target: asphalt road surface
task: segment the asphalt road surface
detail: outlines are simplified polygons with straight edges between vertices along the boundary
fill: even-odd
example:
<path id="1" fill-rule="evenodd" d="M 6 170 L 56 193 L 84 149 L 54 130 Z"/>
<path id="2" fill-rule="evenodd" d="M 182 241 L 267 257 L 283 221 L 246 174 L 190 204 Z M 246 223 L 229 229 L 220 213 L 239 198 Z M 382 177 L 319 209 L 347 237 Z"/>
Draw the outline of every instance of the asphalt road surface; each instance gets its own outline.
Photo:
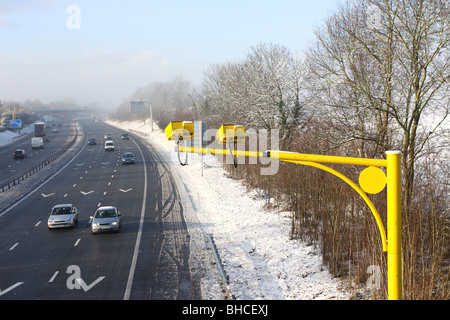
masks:
<path id="1" fill-rule="evenodd" d="M 24 135 L 12 144 L 9 144 L 0 148 L 0 185 L 1 185 L 32 168 L 38 165 L 51 157 L 51 155 L 60 149 L 75 137 L 75 127 L 73 122 L 68 119 L 63 119 L 61 120 L 57 120 L 47 123 L 46 135 L 50 142 L 44 142 L 44 149 L 32 150 L 31 143 L 31 138 L 34 137 L 34 132 Z M 27 158 L 23 159 L 13 159 L 13 152 L 17 149 L 21 149 L 26 150 Z M 59 132 L 53 132 L 53 129 L 57 129 Z"/>
<path id="2" fill-rule="evenodd" d="M 190 239 L 183 214 L 183 206 L 169 170 L 152 147 L 131 134 L 131 140 L 120 140 L 121 131 L 101 123 L 95 123 L 89 119 L 81 119 L 80 123 L 87 138 L 96 138 L 97 145 L 84 144 L 80 151 L 65 168 L 17 204 L 0 214 L 0 300 L 19 299 L 154 299 L 173 300 L 200 299 L 199 286 L 192 279 L 189 267 Z M 98 207 L 106 205 L 116 206 L 122 215 L 122 225 L 119 233 L 91 234 L 90 218 Z M 53 205 L 72 202 L 78 209 L 79 215 L 78 224 L 72 229 L 48 229 L 47 224 L 48 215 Z M 122 165 L 121 158 L 124 152 L 133 152 L 137 159 L 135 165 Z M 111 133 L 116 149 L 112 152 L 104 151 L 105 133 Z"/>

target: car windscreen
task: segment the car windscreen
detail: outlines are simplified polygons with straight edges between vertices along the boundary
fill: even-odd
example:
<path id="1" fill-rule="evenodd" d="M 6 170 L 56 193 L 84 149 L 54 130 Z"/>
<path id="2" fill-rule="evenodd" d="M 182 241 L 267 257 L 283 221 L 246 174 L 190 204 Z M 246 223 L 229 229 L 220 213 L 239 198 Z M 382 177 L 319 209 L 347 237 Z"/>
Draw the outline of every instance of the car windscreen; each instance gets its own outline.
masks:
<path id="1" fill-rule="evenodd" d="M 115 210 L 111 209 L 107 209 L 109 210 L 99 210 L 96 212 L 94 217 L 97 218 L 107 218 L 116 217 L 116 214 Z"/>
<path id="2" fill-rule="evenodd" d="M 52 215 L 64 215 L 71 214 L 71 207 L 60 207 L 58 208 L 53 208 L 52 213 Z"/>

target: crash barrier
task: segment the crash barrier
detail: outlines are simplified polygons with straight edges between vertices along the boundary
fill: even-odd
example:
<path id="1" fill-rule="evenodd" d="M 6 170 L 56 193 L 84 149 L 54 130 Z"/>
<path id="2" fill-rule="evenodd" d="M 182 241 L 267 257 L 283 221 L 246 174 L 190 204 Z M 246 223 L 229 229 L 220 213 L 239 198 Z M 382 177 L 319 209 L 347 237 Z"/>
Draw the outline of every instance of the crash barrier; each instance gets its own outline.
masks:
<path id="1" fill-rule="evenodd" d="M 221 259 L 214 241 L 213 236 L 212 234 L 206 234 L 206 237 L 209 243 L 211 248 L 217 265 L 218 265 L 219 271 L 221 275 L 222 279 L 224 283 L 229 284 L 229 278 L 224 269 L 222 260 Z"/>
<path id="2" fill-rule="evenodd" d="M 67 144 L 57 151 L 53 153 L 50 157 L 37 165 L 18 175 L 14 178 L 1 185 L 0 184 L 0 188 L 1 192 L 4 192 L 19 184 L 26 179 L 41 170 L 54 161 L 67 151 L 75 142 L 78 136 L 78 129 L 75 124 L 75 134 L 72 140 L 67 143 Z"/>
<path id="3" fill-rule="evenodd" d="M 213 234 L 205 234 L 205 241 L 207 241 L 213 253 L 214 258 L 218 267 L 222 280 L 223 284 L 225 288 L 225 292 L 227 296 L 227 299 L 233 299 L 230 288 L 229 287 L 229 277 L 226 273 L 224 269 L 223 263 L 218 252 L 217 247 L 213 238 Z"/>

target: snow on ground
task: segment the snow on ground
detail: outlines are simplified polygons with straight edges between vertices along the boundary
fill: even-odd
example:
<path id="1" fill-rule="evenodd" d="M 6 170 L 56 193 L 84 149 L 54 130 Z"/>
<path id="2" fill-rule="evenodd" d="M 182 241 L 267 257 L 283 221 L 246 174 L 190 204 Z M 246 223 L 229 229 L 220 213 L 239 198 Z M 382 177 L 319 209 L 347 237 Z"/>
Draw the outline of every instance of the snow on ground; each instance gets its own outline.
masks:
<path id="1" fill-rule="evenodd" d="M 13 132 L 9 130 L 3 131 L 5 132 L 0 132 L 0 146 L 3 146 L 11 143 L 16 139 L 25 134 L 27 134 L 34 131 L 34 125 L 30 125 L 25 127 L 20 130 L 20 134 L 17 132 Z"/>
<path id="2" fill-rule="evenodd" d="M 201 157 L 197 155 L 189 155 L 188 165 L 180 166 L 175 150 L 174 141 L 168 141 L 161 129 L 151 132 L 149 124 L 144 126 L 142 122 L 125 122 L 107 121 L 107 123 L 126 130 L 130 129 L 148 134 L 146 138 L 152 144 L 171 166 L 172 173 L 178 176 L 178 188 L 183 188 L 192 206 L 197 224 L 187 222 L 191 233 L 199 231 L 203 234 L 212 234 L 224 265 L 225 271 L 229 278 L 229 288 L 236 299 L 241 300 L 298 299 L 302 300 L 321 299 L 349 299 L 349 292 L 344 291 L 341 280 L 333 278 L 321 262 L 321 257 L 314 252 L 312 247 L 295 240 L 289 240 L 290 221 L 288 212 L 279 212 L 263 209 L 264 201 L 253 192 L 249 192 L 240 182 L 230 179 L 214 156 L 203 155 L 203 173 Z M 211 291 L 202 289 L 205 299 L 218 298 Z"/>

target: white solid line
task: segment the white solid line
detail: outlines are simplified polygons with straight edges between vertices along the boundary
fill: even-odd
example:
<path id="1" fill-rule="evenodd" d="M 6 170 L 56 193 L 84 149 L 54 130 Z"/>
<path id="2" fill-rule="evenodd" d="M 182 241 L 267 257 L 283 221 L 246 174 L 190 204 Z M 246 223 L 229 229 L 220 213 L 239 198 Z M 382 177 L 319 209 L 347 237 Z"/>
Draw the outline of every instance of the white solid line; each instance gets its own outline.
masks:
<path id="1" fill-rule="evenodd" d="M 53 282 L 57 275 L 58 275 L 59 271 L 56 271 L 49 281 L 47 282 L 51 282 L 49 283 Z"/>
<path id="2" fill-rule="evenodd" d="M 18 242 L 14 244 L 9 250 L 10 251 L 14 249 L 19 243 Z"/>
<path id="3" fill-rule="evenodd" d="M 135 141 L 133 140 L 139 150 L 141 157 L 143 161 L 144 173 L 144 186 L 143 199 L 142 203 L 140 221 L 139 228 L 137 236 L 131 265 L 128 279 L 124 296 L 123 300 L 129 300 L 133 281 L 137 260 L 141 238 L 146 206 L 147 184 L 147 172 L 145 159 L 141 149 Z"/>

